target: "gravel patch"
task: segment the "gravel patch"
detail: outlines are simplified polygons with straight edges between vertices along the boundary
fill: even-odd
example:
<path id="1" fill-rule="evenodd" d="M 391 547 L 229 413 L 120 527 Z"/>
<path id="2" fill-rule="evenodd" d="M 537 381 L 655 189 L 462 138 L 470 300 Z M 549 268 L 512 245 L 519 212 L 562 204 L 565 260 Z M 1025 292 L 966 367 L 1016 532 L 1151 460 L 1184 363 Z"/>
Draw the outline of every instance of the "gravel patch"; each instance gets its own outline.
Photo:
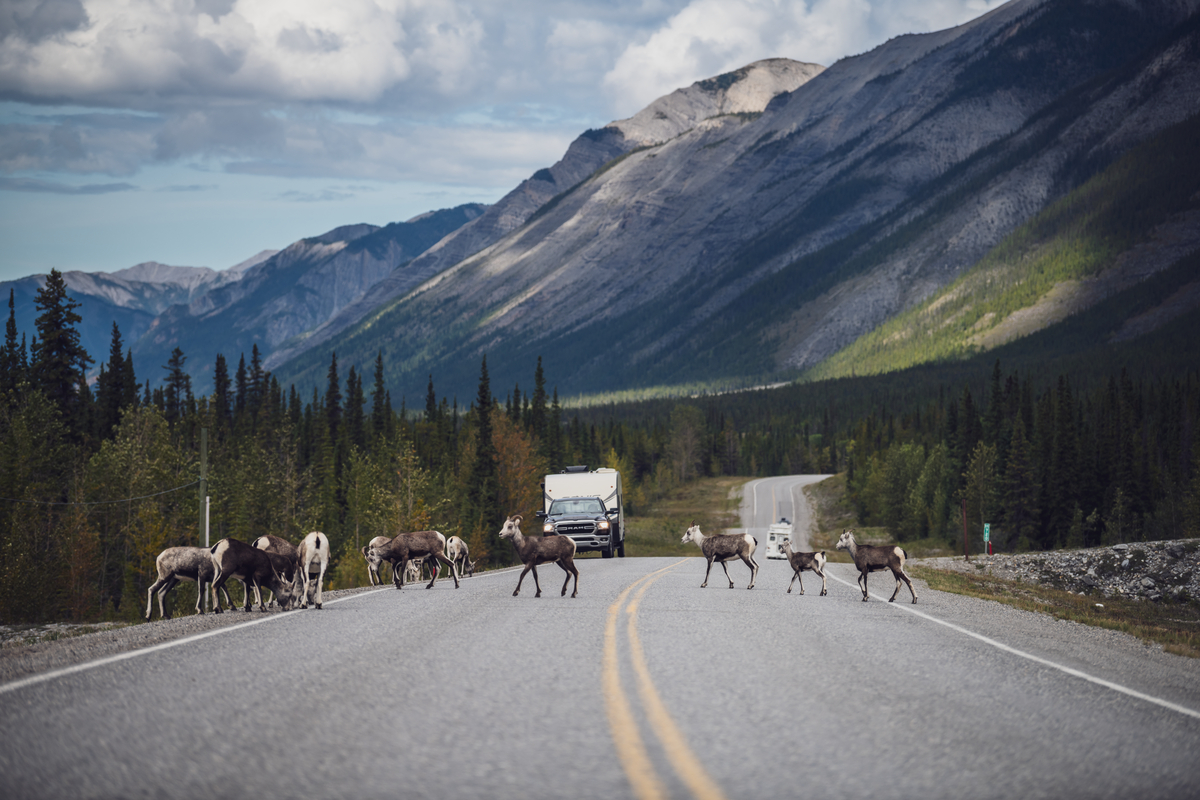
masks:
<path id="1" fill-rule="evenodd" d="M 911 563 L 938 569 L 993 576 L 1069 591 L 1076 594 L 1126 598 L 1154 602 L 1184 602 L 1200 598 L 1200 539 L 1120 544 L 1107 547 L 1020 554 L 979 555 L 966 562 L 960 557 L 913 559 Z"/>

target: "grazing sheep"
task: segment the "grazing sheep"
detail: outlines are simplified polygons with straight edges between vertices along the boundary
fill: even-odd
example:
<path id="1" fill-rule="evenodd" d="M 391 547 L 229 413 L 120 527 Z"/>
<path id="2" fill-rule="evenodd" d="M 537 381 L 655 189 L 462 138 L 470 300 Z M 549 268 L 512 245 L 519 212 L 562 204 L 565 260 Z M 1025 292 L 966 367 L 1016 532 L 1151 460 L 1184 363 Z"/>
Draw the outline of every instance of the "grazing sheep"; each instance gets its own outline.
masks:
<path id="1" fill-rule="evenodd" d="M 411 559 L 404 569 L 405 582 L 414 583 L 420 580 L 424 573 L 425 557 Z"/>
<path id="2" fill-rule="evenodd" d="M 467 544 L 460 538 L 456 536 L 451 536 L 448 541 L 447 546 L 447 555 L 457 566 L 461 577 L 473 576 L 475 562 L 469 560 L 469 550 Z"/>
<path id="3" fill-rule="evenodd" d="M 204 614 L 204 599 L 214 579 L 215 569 L 208 549 L 199 547 L 171 547 L 162 551 L 156 559 L 157 581 L 149 588 L 146 612 L 144 617 L 147 621 L 151 620 L 153 595 L 157 592 L 161 619 L 171 618 L 164 611 L 164 597 L 183 580 L 196 582 L 198 587 L 196 614 Z M 232 604 L 227 592 L 222 588 L 227 603 Z M 215 599 L 210 602 L 210 606 L 215 605 Z"/>
<path id="4" fill-rule="evenodd" d="M 284 557 L 294 564 L 298 558 L 298 548 L 285 539 L 271 534 L 267 534 L 260 537 L 253 542 L 254 547 L 269 553 L 273 553 Z M 295 582 L 295 569 L 292 565 L 286 573 L 280 575 L 288 582 Z M 277 600 L 272 592 L 271 599 L 266 606 L 271 607 L 278 605 Z"/>
<path id="5" fill-rule="evenodd" d="M 404 570 L 410 560 L 425 556 L 431 563 L 433 573 L 432 579 L 426 588 L 432 588 L 436 583 L 438 577 L 440 564 L 446 564 L 449 568 L 456 588 L 460 588 L 457 570 L 454 565 L 444 554 L 446 539 L 439 531 L 421 531 L 419 532 L 401 533 L 385 544 L 374 546 L 369 551 L 381 560 L 391 562 L 393 569 L 393 574 L 397 589 L 402 589 L 405 581 Z"/>
<path id="6" fill-rule="evenodd" d="M 379 568 L 383 562 L 378 556 L 371 553 L 371 549 L 377 546 L 385 544 L 391 541 L 390 537 L 378 536 L 372 539 L 369 544 L 359 549 L 367 562 L 369 576 L 372 586 L 379 584 L 382 585 L 383 581 L 379 573 Z"/>
<path id="7" fill-rule="evenodd" d="M 286 557 L 258 549 L 238 540 L 226 538 L 209 548 L 215 569 L 213 587 L 214 593 L 223 587 L 226 581 L 231 578 L 239 580 L 246 590 L 244 610 L 251 611 L 250 587 L 254 588 L 256 600 L 261 611 L 267 610 L 262 601 L 261 587 L 265 586 L 278 598 L 281 608 L 289 611 L 294 599 L 294 585 L 285 581 L 280 574 L 291 566 L 294 570 L 294 562 Z M 219 598 L 213 613 L 222 613 Z"/>
<path id="8" fill-rule="evenodd" d="M 316 574 L 315 609 L 322 609 L 323 593 L 323 583 L 329 560 L 329 541 L 324 533 L 315 531 L 308 534 L 297 549 L 297 561 L 295 583 L 298 587 L 300 608 L 308 608 L 309 586 L 313 575 Z"/>
<path id="9" fill-rule="evenodd" d="M 703 535 L 694 520 L 681 539 L 681 544 L 693 542 L 699 546 L 708 562 L 704 581 L 700 588 L 707 586 L 710 571 L 714 560 L 721 563 L 730 587 L 734 589 L 734 583 L 728 574 L 726 561 L 739 557 L 751 570 L 751 581 L 747 588 L 753 590 L 759 566 L 753 555 L 757 547 L 757 540 L 749 534 L 722 534 L 710 536 Z"/>
<path id="10" fill-rule="evenodd" d="M 792 587 L 796 580 L 800 579 L 800 594 L 804 595 L 803 583 L 801 573 L 807 570 L 813 571 L 822 578 L 822 589 L 819 596 L 827 596 L 827 590 L 826 577 L 824 571 L 826 560 L 825 551 L 813 552 L 795 552 L 791 550 L 790 539 L 783 539 L 782 550 L 788 559 L 794 572 L 786 593 L 791 593 Z"/>
<path id="11" fill-rule="evenodd" d="M 837 549 L 847 549 L 860 573 L 858 583 L 863 594 L 863 603 L 868 601 L 867 577 L 870 572 L 890 569 L 896 580 L 896 587 L 888 602 L 894 602 L 903 581 L 908 587 L 912 596 L 912 604 L 918 601 L 911 581 L 903 569 L 907 554 L 902 548 L 892 545 L 881 546 L 859 545 L 855 541 L 852 530 L 845 530 L 836 545 Z"/>
<path id="12" fill-rule="evenodd" d="M 541 592 L 536 567 L 539 564 L 555 562 L 567 573 L 560 596 L 565 596 L 567 586 L 573 574 L 575 581 L 572 598 L 577 597 L 578 587 L 578 571 L 573 561 L 576 550 L 575 542 L 569 537 L 556 535 L 535 539 L 524 537 L 519 528 L 522 517 L 518 515 L 508 518 L 499 534 L 500 538 L 507 538 L 512 540 L 518 554 L 525 565 L 512 596 L 518 596 L 523 578 L 532 569 L 536 588 L 535 597 L 541 597 Z"/>

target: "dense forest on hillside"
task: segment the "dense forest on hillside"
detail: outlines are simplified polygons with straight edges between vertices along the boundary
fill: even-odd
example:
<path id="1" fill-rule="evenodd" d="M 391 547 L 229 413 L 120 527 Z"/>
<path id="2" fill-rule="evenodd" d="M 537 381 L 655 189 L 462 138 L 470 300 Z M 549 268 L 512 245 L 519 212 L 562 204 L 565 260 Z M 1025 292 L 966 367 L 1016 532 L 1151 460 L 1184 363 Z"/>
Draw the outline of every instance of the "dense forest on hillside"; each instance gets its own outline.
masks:
<path id="1" fill-rule="evenodd" d="M 202 441 L 207 440 L 207 493 L 211 500 L 211 541 L 229 535 L 246 541 L 269 532 L 295 541 L 311 529 L 326 532 L 336 553 L 331 580 L 338 587 L 366 583 L 365 563 L 356 550 L 376 535 L 430 528 L 465 538 L 474 554 L 493 566 L 511 563 L 512 549 L 495 536 L 506 513 L 532 514 L 540 505 L 540 476 L 569 464 L 618 467 L 625 478 L 627 509 L 632 515 L 680 485 L 704 476 L 843 472 L 863 523 L 887 527 L 898 539 L 961 535 L 959 505 L 966 499 L 972 531 L 988 521 L 1001 548 L 1037 548 L 1195 535 L 1200 512 L 1200 472 L 1194 438 L 1200 415 L 1200 377 L 1189 343 L 1197 340 L 1186 319 L 1146 343 L 1046 361 L 1045 351 L 1001 350 L 1009 364 L 975 360 L 868 378 L 844 379 L 732 394 L 565 410 L 538 360 L 527 387 L 493 388 L 484 358 L 474 399 L 438 397 L 432 375 L 422 403 L 395 406 L 385 384 L 382 354 L 372 365 L 343 365 L 331 353 L 325 390 L 303 398 L 263 369 L 256 349 L 232 362 L 218 355 L 212 395 L 194 396 L 184 354 L 177 348 L 159 376 L 134 376 L 131 356 L 115 324 L 109 353 L 92 385 L 83 378 L 95 360 L 79 346 L 76 307 L 59 275 L 54 271 L 37 297 L 37 338 L 18 341 L 12 305 L 0 359 L 0 620 L 138 618 L 162 548 L 202 542 L 200 489 Z"/>

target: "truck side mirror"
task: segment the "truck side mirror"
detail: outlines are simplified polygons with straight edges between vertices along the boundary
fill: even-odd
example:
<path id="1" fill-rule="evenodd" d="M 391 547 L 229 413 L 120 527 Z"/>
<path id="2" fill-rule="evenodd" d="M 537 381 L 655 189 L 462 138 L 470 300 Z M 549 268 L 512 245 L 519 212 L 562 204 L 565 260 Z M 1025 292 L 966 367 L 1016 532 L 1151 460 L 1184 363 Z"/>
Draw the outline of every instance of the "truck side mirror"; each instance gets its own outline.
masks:
<path id="1" fill-rule="evenodd" d="M 538 519 L 542 519 L 546 518 L 547 515 L 545 511 L 537 511 L 534 516 Z"/>

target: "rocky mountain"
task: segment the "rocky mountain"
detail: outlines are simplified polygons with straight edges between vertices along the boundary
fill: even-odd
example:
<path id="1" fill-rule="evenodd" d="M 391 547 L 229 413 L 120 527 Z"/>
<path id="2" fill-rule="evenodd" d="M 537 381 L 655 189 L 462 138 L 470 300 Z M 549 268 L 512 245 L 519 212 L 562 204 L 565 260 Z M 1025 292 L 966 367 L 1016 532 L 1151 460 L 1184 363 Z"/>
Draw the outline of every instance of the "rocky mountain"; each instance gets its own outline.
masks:
<path id="1" fill-rule="evenodd" d="M 754 71 L 771 70 L 770 61 L 696 84 L 624 122 L 585 134 L 547 175 L 536 174 L 479 221 L 479 238 L 471 225 L 411 263 L 409 276 L 371 304 L 355 308 L 356 321 L 309 353 L 297 353 L 275 370 L 282 381 L 319 385 L 333 348 L 341 360 L 366 364 L 382 348 L 394 393 L 418 394 L 431 371 L 445 390 L 469 394 L 485 352 L 492 375 L 527 374 L 539 354 L 561 389 L 569 393 L 697 381 L 736 383 L 797 375 L 948 286 L 1028 221 L 1148 140 L 1200 110 L 1196 0 L 1015 0 L 963 26 L 928 34 L 903 36 L 825 69 L 805 67 L 796 87 L 773 96 L 760 111 L 718 103 L 689 113 L 671 113 L 675 101 L 692 108 L 705 91 L 720 90 L 728 100 Z"/>
<path id="2" fill-rule="evenodd" d="M 174 305 L 159 314 L 132 347 L 138 375 L 157 375 L 176 346 L 190 358 L 187 365 L 197 391 L 208 391 L 216 354 L 224 354 L 233 365 L 257 345 L 264 358 L 290 340 L 301 339 L 349 304 L 361 299 L 391 272 L 484 211 L 486 206 L 468 204 L 381 227 L 364 224 L 342 226 L 316 237 L 304 239 L 241 271 L 239 280 L 211 288 L 185 304 Z"/>
<path id="3" fill-rule="evenodd" d="M 71 296 L 79 303 L 82 320 L 79 327 L 81 345 L 98 361 L 106 357 L 111 343 L 112 324 L 116 321 L 126 345 L 130 346 L 150 328 L 156 316 L 176 304 L 187 303 L 213 289 L 240 280 L 245 271 L 273 255 L 277 251 L 266 250 L 228 269 L 219 271 L 204 267 L 171 266 L 155 262 L 145 262 L 113 273 L 100 272 L 68 271 L 62 274 Z M 0 282 L 0 294 L 11 288 L 18 328 L 31 336 L 35 334 L 36 310 L 34 304 L 37 291 L 45 285 L 45 275 L 36 275 L 9 282 Z"/>
<path id="4" fill-rule="evenodd" d="M 688 131 L 705 120 L 721 116 L 760 113 L 774 97 L 798 87 L 824 70 L 821 66 L 779 58 L 755 62 L 735 72 L 693 84 L 660 98 L 629 119 L 616 121 L 598 130 L 588 130 L 573 142 L 562 159 L 550 167 L 539 170 L 479 216 L 383 279 L 370 293 L 346 307 L 302 339 L 274 350 L 265 363 L 270 370 L 326 342 L 380 308 L 464 259 L 478 253 L 526 223 L 534 214 L 545 210 L 604 165 L 636 149 L 665 142 Z"/>

